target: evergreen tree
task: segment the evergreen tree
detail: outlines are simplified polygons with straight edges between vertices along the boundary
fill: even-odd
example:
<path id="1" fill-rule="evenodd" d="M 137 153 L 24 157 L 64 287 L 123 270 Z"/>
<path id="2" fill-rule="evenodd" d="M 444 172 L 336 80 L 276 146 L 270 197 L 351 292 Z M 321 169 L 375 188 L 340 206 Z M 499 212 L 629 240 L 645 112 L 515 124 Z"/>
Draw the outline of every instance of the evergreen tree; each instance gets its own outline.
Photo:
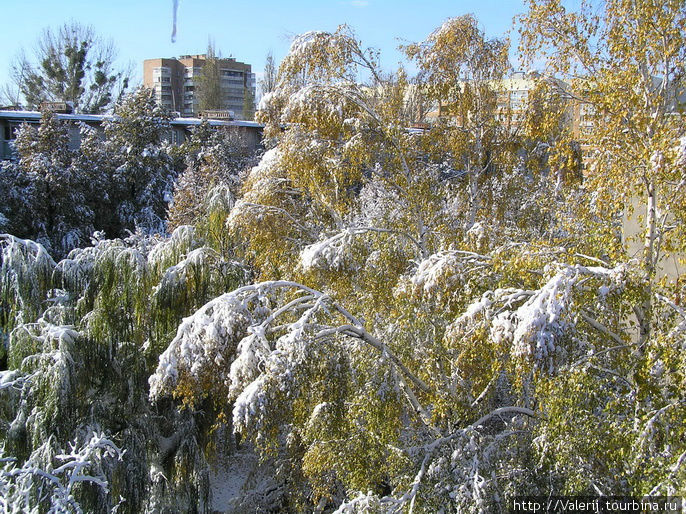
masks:
<path id="1" fill-rule="evenodd" d="M 110 208 L 113 215 L 107 227 L 107 234 L 121 235 L 125 229 L 139 228 L 148 233 L 163 232 L 167 204 L 170 200 L 176 173 L 163 139 L 170 126 L 171 112 L 156 104 L 150 90 L 141 87 L 120 102 L 115 108 L 115 116 L 105 122 L 104 129 L 105 136 L 104 149 L 108 162 L 103 163 L 111 187 L 107 193 Z"/>
<path id="2" fill-rule="evenodd" d="M 2 171 L 6 202 L 5 207 L 9 231 L 20 237 L 30 238 L 40 242 L 55 256 L 63 256 L 72 249 L 87 242 L 93 229 L 93 213 L 87 203 L 85 194 L 86 177 L 80 174 L 80 170 L 72 165 L 75 152 L 69 148 L 69 139 L 66 126 L 50 111 L 45 111 L 38 129 L 25 124 L 17 137 L 16 144 L 19 162 L 6 165 Z"/>
<path id="3" fill-rule="evenodd" d="M 187 154 L 185 171 L 180 175 L 174 190 L 174 194 L 168 217 L 168 229 L 172 230 L 181 225 L 195 225 L 201 223 L 208 214 L 207 210 L 211 192 L 219 187 L 224 188 L 231 199 L 231 207 L 238 193 L 242 178 L 242 172 L 254 162 L 253 152 L 249 151 L 242 136 L 235 131 L 223 130 L 212 130 L 206 120 L 195 131 L 185 147 Z"/>

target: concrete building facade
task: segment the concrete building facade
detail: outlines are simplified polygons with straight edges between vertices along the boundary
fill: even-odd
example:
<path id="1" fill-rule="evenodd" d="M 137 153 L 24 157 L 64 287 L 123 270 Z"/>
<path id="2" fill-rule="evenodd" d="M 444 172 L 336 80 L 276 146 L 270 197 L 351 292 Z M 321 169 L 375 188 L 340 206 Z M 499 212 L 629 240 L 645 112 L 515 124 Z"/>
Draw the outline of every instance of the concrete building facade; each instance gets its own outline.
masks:
<path id="1" fill-rule="evenodd" d="M 198 98 L 196 93 L 197 79 L 207 61 L 207 55 L 183 55 L 178 58 L 168 58 L 146 59 L 143 64 L 143 85 L 154 90 L 157 103 L 177 112 L 183 117 L 195 117 L 200 115 L 198 107 Z M 235 119 L 245 119 L 247 113 L 243 112 L 246 94 L 250 94 L 254 102 L 256 87 L 255 75 L 251 69 L 251 65 L 237 61 L 233 58 L 218 59 L 222 97 L 222 109 L 234 112 Z"/>

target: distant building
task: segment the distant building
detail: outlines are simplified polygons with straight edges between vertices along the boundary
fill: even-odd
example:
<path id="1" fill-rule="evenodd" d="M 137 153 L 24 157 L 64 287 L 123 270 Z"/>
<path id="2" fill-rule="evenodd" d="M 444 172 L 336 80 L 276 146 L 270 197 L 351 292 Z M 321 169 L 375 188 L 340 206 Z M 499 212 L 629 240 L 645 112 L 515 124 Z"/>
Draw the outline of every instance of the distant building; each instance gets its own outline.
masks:
<path id="1" fill-rule="evenodd" d="M 195 93 L 196 85 L 196 80 L 207 60 L 205 55 L 183 55 L 178 58 L 168 58 L 148 59 L 144 61 L 143 85 L 154 90 L 157 103 L 179 113 L 185 117 L 194 117 L 200 115 L 198 107 L 198 99 Z M 245 119 L 244 106 L 247 91 L 255 98 L 256 88 L 255 74 L 251 72 L 251 65 L 236 61 L 234 58 L 218 59 L 221 84 L 223 109 L 234 113 L 235 119 Z"/>
<path id="2" fill-rule="evenodd" d="M 498 119 L 509 124 L 512 129 L 516 130 L 520 128 L 525 120 L 529 106 L 531 93 L 539 86 L 540 82 L 544 81 L 557 88 L 560 93 L 568 89 L 568 85 L 561 80 L 550 77 L 544 77 L 536 71 L 526 73 L 522 72 L 515 72 L 499 81 L 495 86 L 497 93 L 497 101 Z M 565 118 L 565 123 L 571 123 L 572 113 L 568 107 Z"/>
<path id="3" fill-rule="evenodd" d="M 555 85 L 561 93 L 569 88 L 565 82 L 551 77 L 544 77 L 536 71 L 526 73 L 522 72 L 514 72 L 508 76 L 496 81 L 492 81 L 488 83 L 496 95 L 497 102 L 495 116 L 498 121 L 506 125 L 513 131 L 519 129 L 525 120 L 529 104 L 529 97 L 539 84 L 542 79 Z M 446 104 L 440 104 L 425 115 L 428 122 L 434 122 L 439 118 L 446 116 Z M 571 124 L 573 114 L 571 107 L 566 114 L 565 121 Z M 455 119 L 455 124 L 460 125 L 461 121 L 458 115 Z"/>

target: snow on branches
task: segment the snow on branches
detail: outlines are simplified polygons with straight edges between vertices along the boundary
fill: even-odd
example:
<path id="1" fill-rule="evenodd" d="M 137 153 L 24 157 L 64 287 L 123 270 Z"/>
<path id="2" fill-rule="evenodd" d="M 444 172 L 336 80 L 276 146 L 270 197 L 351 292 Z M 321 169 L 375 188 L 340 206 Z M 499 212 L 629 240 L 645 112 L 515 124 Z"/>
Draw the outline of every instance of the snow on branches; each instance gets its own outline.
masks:
<path id="1" fill-rule="evenodd" d="M 537 291 L 512 288 L 485 292 L 480 299 L 468 306 L 464 314 L 455 320 L 448 330 L 448 337 L 455 337 L 476 325 L 486 323 L 489 327 L 489 338 L 498 344 L 510 345 L 512 356 L 524 359 L 552 372 L 557 362 L 564 359 L 567 351 L 561 343 L 581 319 L 592 327 L 615 339 L 619 338 L 587 314 L 590 308 L 600 304 L 608 294 L 623 290 L 628 281 L 628 269 L 626 265 L 609 268 L 599 266 L 565 265 L 548 266 L 548 272 L 556 271 Z M 583 296 L 591 292 L 591 299 Z"/>
<path id="2" fill-rule="evenodd" d="M 204 246 L 206 239 L 190 226 L 180 226 L 169 238 L 136 233 L 125 239 L 106 240 L 101 233 L 94 234 L 91 247 L 74 250 L 56 265 L 41 245 L 9 236 L 1 237 L 2 263 L 0 306 L 0 365 L 6 365 L 10 371 L 0 373 L 0 420 L 3 452 L 17 458 L 5 469 L 18 479 L 22 469 L 27 472 L 24 482 L 33 494 L 28 501 L 46 506 L 54 479 L 43 485 L 32 470 L 65 470 L 55 478 L 64 485 L 71 473 L 64 462 L 51 467 L 56 449 L 83 432 L 83 426 L 101 426 L 118 436 L 131 451 L 124 464 L 106 465 L 101 472 L 78 471 L 78 475 L 119 479 L 121 470 L 134 485 L 116 489 L 134 510 L 146 510 L 145 502 L 162 498 L 176 505 L 198 505 L 206 491 L 206 461 L 195 440 L 198 428 L 192 417 L 173 408 L 151 422 L 145 384 L 150 373 L 148 358 L 156 358 L 173 335 L 182 317 L 221 293 L 234 288 L 245 279 L 244 267 L 228 260 L 215 249 Z M 89 509 L 107 510 L 119 501 L 99 487 L 78 488 L 68 493 Z M 165 474 L 176 485 L 159 490 L 148 480 L 147 468 L 158 456 Z M 178 442 L 170 448 L 154 445 L 158 434 Z M 191 466 L 169 469 L 170 459 L 189 459 Z M 58 454 L 77 455 L 79 449 Z M 26 511 L 24 504 L 15 511 Z"/>
<path id="3" fill-rule="evenodd" d="M 345 268 L 354 258 L 352 250 L 353 239 L 355 235 L 364 233 L 369 231 L 369 229 L 361 228 L 349 228 L 332 236 L 314 244 L 305 247 L 300 254 L 300 263 L 305 271 L 318 268 L 332 270 L 339 270 Z"/>
<path id="4" fill-rule="evenodd" d="M 185 318 L 179 327 L 175 338 L 160 357 L 156 373 L 150 377 L 150 397 L 155 398 L 174 389 L 185 374 L 198 382 L 211 369 L 215 378 L 220 384 L 225 381 L 230 361 L 228 360 L 235 349 L 250 321 L 250 314 L 245 303 L 233 293 L 228 293 L 209 302 L 189 318 Z"/>
<path id="5" fill-rule="evenodd" d="M 441 505 L 451 504 L 458 507 L 458 511 L 487 512 L 492 504 L 498 502 L 499 478 L 495 470 L 506 461 L 513 458 L 514 454 L 508 442 L 527 433 L 527 418 L 536 417 L 531 409 L 513 406 L 497 408 L 467 426 L 453 431 L 450 435 L 436 438 L 422 445 L 406 448 L 402 450 L 418 462 L 418 471 L 407 483 L 407 488 L 382 497 L 371 493 L 360 493 L 353 499 L 341 503 L 335 512 L 341 514 L 352 514 L 356 512 L 366 512 L 365 508 L 371 508 L 388 513 L 413 512 L 422 486 L 425 501 L 434 501 Z M 505 428 L 495 431 L 491 428 L 497 423 L 502 424 Z"/>
<path id="6" fill-rule="evenodd" d="M 271 281 L 243 287 L 212 300 L 183 322 L 179 328 L 176 336 L 161 356 L 156 372 L 149 378 L 151 399 L 156 399 L 174 392 L 192 401 L 203 391 L 203 385 L 216 388 L 219 381 L 229 400 L 235 400 L 233 411 L 235 427 L 239 430 L 246 430 L 265 413 L 265 404 L 268 393 L 265 389 L 268 381 L 277 388 L 287 392 L 295 370 L 305 359 L 309 345 L 317 343 L 334 344 L 338 336 L 344 336 L 370 347 L 383 356 L 398 372 L 402 380 L 424 391 L 428 390 L 427 385 L 414 375 L 386 345 L 367 331 L 359 320 L 323 293 L 291 281 Z M 408 386 L 406 390 L 409 401 L 419 414 L 425 414 Z M 283 304 L 279 307 L 271 306 L 275 302 Z"/>
<path id="7" fill-rule="evenodd" d="M 27 376 L 16 370 L 5 370 L 0 372 L 0 391 L 7 389 L 13 389 L 19 391 L 21 391 L 26 384 L 31 381 L 32 375 Z"/>
<path id="8" fill-rule="evenodd" d="M 457 250 L 445 250 L 432 255 L 420 262 L 415 273 L 409 278 L 413 287 L 428 295 L 441 296 L 442 292 L 453 288 L 457 285 L 466 282 L 467 276 L 489 267 L 489 257 L 472 252 Z"/>
<path id="9" fill-rule="evenodd" d="M 16 325 L 26 321 L 32 321 L 38 313 L 37 308 L 44 299 L 47 291 L 49 278 L 55 266 L 55 262 L 42 245 L 33 241 L 19 238 L 8 234 L 0 234 L 0 306 L 7 309 L 14 316 Z M 15 324 L 10 323 L 10 328 Z"/>
<path id="10" fill-rule="evenodd" d="M 121 449 L 102 433 L 93 432 L 92 436 L 80 446 L 76 440 L 70 444 L 70 449 L 58 454 L 45 466 L 40 464 L 43 459 L 43 447 L 36 450 L 22 466 L 18 467 L 15 458 L 0 456 L 0 509 L 4 512 L 13 513 L 23 512 L 32 513 L 45 512 L 43 506 L 49 506 L 47 512 L 56 514 L 69 512 L 82 513 L 83 509 L 76 500 L 73 493 L 76 486 L 81 483 L 91 483 L 107 491 L 108 483 L 102 471 L 103 462 L 110 459 L 122 460 L 125 451 Z M 56 465 L 51 461 L 57 461 Z"/>

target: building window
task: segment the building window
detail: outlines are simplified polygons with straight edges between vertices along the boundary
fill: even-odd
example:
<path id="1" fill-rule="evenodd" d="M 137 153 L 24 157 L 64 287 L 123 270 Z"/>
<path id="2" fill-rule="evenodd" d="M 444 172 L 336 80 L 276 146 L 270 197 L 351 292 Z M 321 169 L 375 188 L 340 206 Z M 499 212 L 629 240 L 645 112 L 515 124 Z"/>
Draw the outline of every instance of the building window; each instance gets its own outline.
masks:
<path id="1" fill-rule="evenodd" d="M 220 72 L 221 76 L 226 77 L 242 78 L 243 76 L 243 72 L 239 71 L 230 70 L 222 69 Z"/>

